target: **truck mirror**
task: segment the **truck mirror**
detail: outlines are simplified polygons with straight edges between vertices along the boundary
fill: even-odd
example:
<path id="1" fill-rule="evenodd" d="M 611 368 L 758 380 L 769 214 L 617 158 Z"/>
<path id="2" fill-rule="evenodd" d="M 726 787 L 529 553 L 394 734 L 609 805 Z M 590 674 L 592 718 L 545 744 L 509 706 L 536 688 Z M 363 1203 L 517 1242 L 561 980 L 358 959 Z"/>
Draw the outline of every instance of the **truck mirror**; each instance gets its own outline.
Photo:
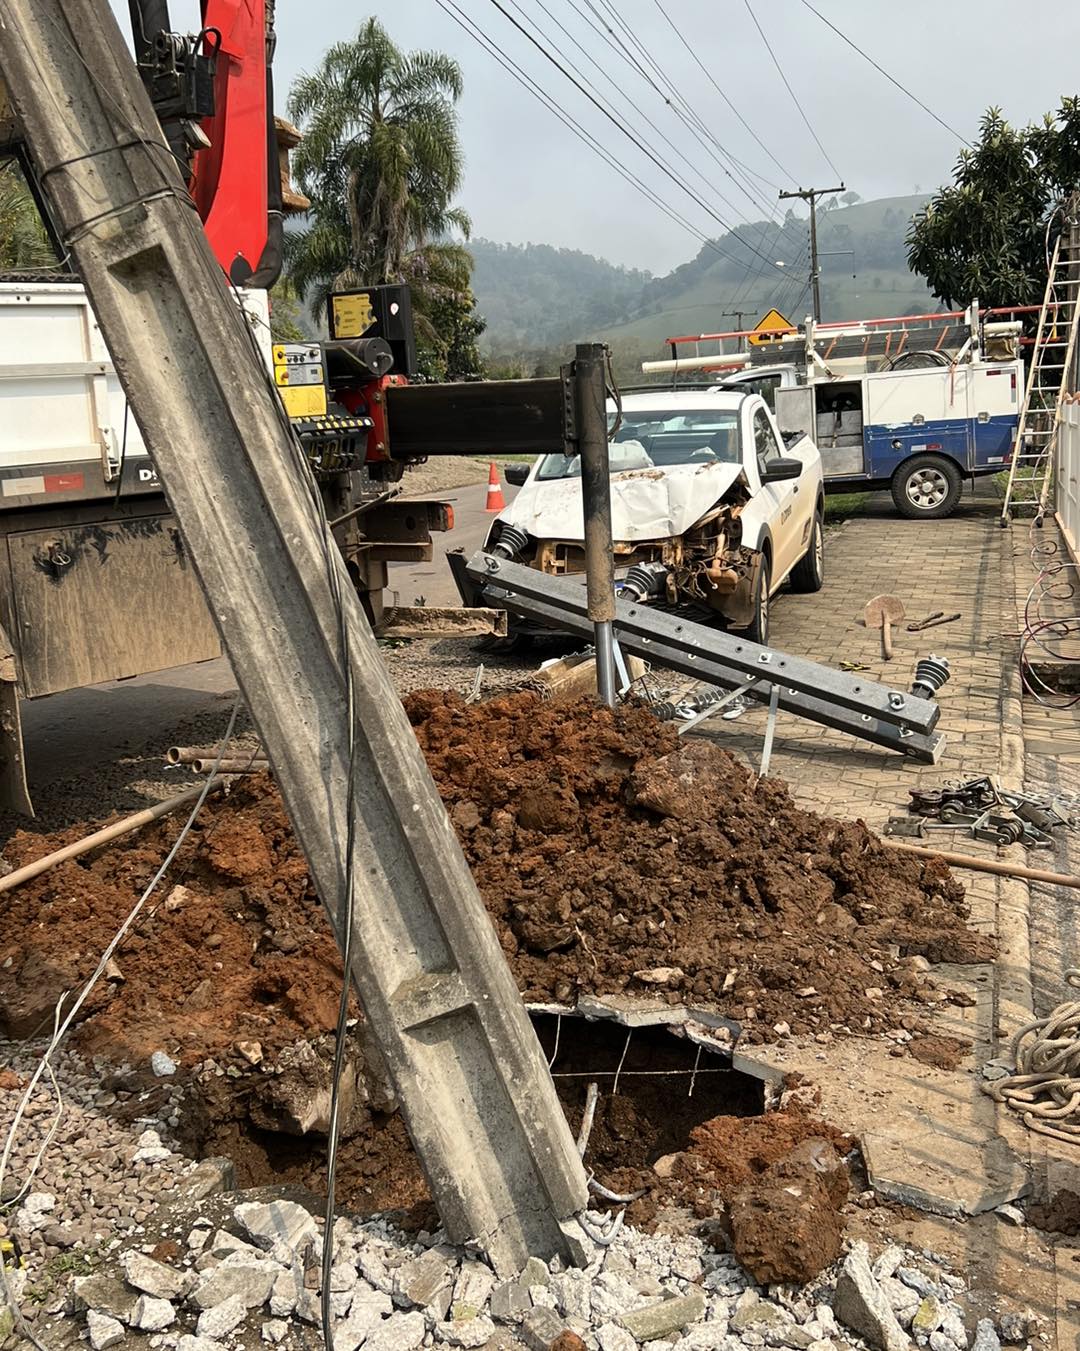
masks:
<path id="1" fill-rule="evenodd" d="M 793 457 L 778 457 L 767 461 L 761 471 L 762 482 L 774 482 L 792 480 L 800 477 L 804 467 L 802 461 Z"/>

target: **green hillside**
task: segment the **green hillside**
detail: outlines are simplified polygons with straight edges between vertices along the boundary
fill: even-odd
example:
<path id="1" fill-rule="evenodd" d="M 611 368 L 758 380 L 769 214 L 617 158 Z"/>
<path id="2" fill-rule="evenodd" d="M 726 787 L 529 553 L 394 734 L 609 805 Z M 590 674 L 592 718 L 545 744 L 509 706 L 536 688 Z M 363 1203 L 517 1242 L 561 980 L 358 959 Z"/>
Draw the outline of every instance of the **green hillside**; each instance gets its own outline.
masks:
<path id="1" fill-rule="evenodd" d="M 809 312 L 806 219 L 789 213 L 782 225 L 748 224 L 716 241 L 732 261 L 706 246 L 692 259 L 662 278 L 628 271 L 583 254 L 540 246 L 472 246 L 477 265 L 474 280 L 480 310 L 489 323 L 485 343 L 489 355 L 546 370 L 573 341 L 597 337 L 611 343 L 621 374 L 632 373 L 640 359 L 667 354 L 662 345 L 669 336 L 735 328 L 737 321 L 720 313 L 737 308 L 748 312 L 748 324 L 778 301 L 796 323 Z M 884 199 L 819 212 L 819 248 L 822 254 L 823 319 L 862 318 L 937 308 L 924 283 L 906 269 L 904 238 L 910 217 L 925 199 L 913 196 Z M 791 259 L 790 276 L 756 260 L 736 236 L 749 240 L 769 259 Z M 748 283 L 744 259 L 765 274 Z"/>
<path id="2" fill-rule="evenodd" d="M 473 285 L 479 310 L 488 324 L 485 343 L 489 350 L 512 351 L 522 347 L 539 348 L 564 341 L 570 333 L 580 335 L 616 321 L 633 311 L 651 277 L 647 272 L 626 269 L 580 252 L 541 244 L 511 245 L 476 239 L 467 246 L 474 259 Z"/>

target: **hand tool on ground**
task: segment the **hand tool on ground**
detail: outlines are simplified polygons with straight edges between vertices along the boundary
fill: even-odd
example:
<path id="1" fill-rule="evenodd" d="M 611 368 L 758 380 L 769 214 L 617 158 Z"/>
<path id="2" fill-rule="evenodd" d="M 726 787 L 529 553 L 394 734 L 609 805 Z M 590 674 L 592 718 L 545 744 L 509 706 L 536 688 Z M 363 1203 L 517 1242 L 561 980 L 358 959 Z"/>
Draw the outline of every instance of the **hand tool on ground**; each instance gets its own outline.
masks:
<path id="1" fill-rule="evenodd" d="M 1008 862 L 984 858 L 903 843 L 886 840 L 882 841 L 887 847 L 923 858 L 940 860 L 955 868 L 962 868 L 1004 876 L 1020 878 L 1056 886 L 1080 889 L 1080 875 L 1061 874 L 1046 870 L 1030 868 Z"/>
<path id="2" fill-rule="evenodd" d="M 839 669 L 846 672 L 867 671 L 871 669 L 867 664 L 846 660 L 839 662 Z"/>
<path id="3" fill-rule="evenodd" d="M 962 618 L 962 612 L 957 612 L 947 615 L 942 612 L 935 612 L 924 619 L 907 625 L 907 632 L 919 632 L 929 628 L 953 622 Z"/>
<path id="4" fill-rule="evenodd" d="M 905 617 L 904 605 L 897 597 L 883 594 L 868 601 L 864 609 L 864 617 L 867 628 L 881 629 L 882 641 L 882 655 L 885 660 L 890 660 L 893 656 L 891 633 L 892 625 Z"/>

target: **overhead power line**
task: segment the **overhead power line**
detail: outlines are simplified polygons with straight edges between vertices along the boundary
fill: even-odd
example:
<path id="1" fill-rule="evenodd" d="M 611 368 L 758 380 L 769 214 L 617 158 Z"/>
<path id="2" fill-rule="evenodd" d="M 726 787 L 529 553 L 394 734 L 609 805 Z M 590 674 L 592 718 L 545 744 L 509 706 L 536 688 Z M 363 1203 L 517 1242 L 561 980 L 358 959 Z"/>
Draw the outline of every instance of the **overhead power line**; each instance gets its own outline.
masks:
<path id="1" fill-rule="evenodd" d="M 668 178 L 729 233 L 733 233 L 732 227 L 683 181 L 611 111 L 598 99 L 531 33 L 497 0 L 490 0 L 493 5 L 505 19 L 533 45 L 549 63 L 555 67 L 580 93 Z M 766 257 L 759 249 L 741 236 L 733 235 L 735 240 L 761 259 Z"/>
<path id="2" fill-rule="evenodd" d="M 625 92 L 599 61 L 582 46 L 581 53 L 616 93 L 703 185 L 705 189 L 736 214 L 738 209 L 682 150 Z M 601 93 L 597 86 L 558 44 L 554 37 L 544 31 L 536 19 L 527 14 L 520 0 L 507 1 L 529 22 L 538 34 L 549 42 L 556 53 L 596 96 L 617 112 L 611 98 Z M 533 0 L 548 19 L 573 45 L 578 46 L 578 41 L 570 31 L 542 0 Z"/>
<path id="3" fill-rule="evenodd" d="M 583 0 L 595 22 L 579 8 L 576 0 L 566 0 L 593 31 L 602 38 L 637 77 L 648 85 L 692 134 L 705 151 L 751 202 L 770 219 L 773 213 L 761 194 L 761 189 L 751 180 L 756 179 L 770 187 L 776 186 L 738 158 L 722 144 L 622 16 L 607 0 L 599 0 L 618 29 L 613 26 L 592 0 Z"/>
<path id="4" fill-rule="evenodd" d="M 851 37 L 833 23 L 808 0 L 802 0 L 803 5 L 814 14 L 830 29 L 908 98 L 916 104 L 943 128 L 948 131 L 964 144 L 969 144 L 965 137 L 949 124 L 911 91 L 887 71 L 865 51 L 857 45 Z"/>
<path id="5" fill-rule="evenodd" d="M 664 0 L 652 0 L 668 25 L 717 93 L 727 105 L 754 140 L 781 172 L 787 180 L 791 180 L 793 176 L 784 166 L 757 134 L 716 80 L 711 72 L 665 8 Z M 779 185 L 763 178 L 761 180 L 778 191 Z"/>
<path id="6" fill-rule="evenodd" d="M 737 266 L 749 270 L 749 264 L 724 250 L 707 234 L 673 208 L 569 114 L 525 72 L 452 0 L 435 0 L 440 8 L 490 55 L 527 91 L 609 166 L 663 213 L 697 239 L 704 247 Z"/>
<path id="7" fill-rule="evenodd" d="M 788 79 L 763 29 L 754 12 L 749 0 L 744 0 L 745 6 L 785 86 L 813 139 L 829 166 L 839 179 L 843 177 L 833 162 L 813 127 L 802 105 Z"/>

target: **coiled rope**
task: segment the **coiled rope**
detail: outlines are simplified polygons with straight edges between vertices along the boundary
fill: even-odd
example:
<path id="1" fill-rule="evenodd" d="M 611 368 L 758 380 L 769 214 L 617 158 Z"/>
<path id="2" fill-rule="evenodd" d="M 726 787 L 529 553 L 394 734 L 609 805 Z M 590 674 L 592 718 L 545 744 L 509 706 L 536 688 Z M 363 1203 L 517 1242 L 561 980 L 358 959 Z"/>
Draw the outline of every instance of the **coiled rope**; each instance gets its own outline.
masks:
<path id="1" fill-rule="evenodd" d="M 1044 1019 L 1036 1020 L 1019 1029 L 1011 1042 L 1011 1056 L 1016 1067 L 1014 1073 L 983 1086 L 985 1092 L 1018 1113 L 1026 1126 L 1035 1131 L 1072 1143 L 1080 1143 L 1080 998 L 1061 1003 Z M 1080 991 L 1080 967 L 1065 971 L 1065 983 Z"/>

